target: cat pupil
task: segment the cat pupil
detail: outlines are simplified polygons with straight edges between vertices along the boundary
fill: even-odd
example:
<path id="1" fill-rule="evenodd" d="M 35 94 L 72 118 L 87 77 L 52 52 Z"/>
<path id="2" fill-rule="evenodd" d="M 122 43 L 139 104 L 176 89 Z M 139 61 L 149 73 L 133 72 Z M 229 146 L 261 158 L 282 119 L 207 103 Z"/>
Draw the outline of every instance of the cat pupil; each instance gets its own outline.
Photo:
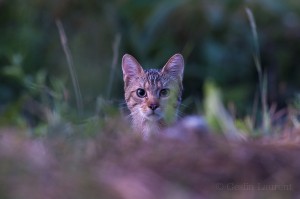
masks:
<path id="1" fill-rule="evenodd" d="M 139 88 L 139 90 L 138 88 L 136 92 L 138 97 L 142 98 L 146 96 L 146 91 L 143 89 Z"/>
<path id="2" fill-rule="evenodd" d="M 168 89 L 162 89 L 160 92 L 160 96 L 163 97 L 167 97 L 169 94 L 170 90 Z"/>

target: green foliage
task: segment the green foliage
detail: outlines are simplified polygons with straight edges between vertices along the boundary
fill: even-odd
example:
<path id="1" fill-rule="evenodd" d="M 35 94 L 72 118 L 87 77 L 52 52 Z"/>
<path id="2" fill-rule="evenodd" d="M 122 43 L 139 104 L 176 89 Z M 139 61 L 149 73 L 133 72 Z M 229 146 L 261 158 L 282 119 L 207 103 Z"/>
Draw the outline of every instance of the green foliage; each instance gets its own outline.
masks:
<path id="1" fill-rule="evenodd" d="M 179 52 L 184 55 L 186 64 L 184 78 L 184 101 L 188 102 L 189 107 L 185 108 L 186 113 L 196 113 L 197 108 L 203 96 L 203 84 L 209 77 L 222 89 L 225 104 L 234 104 L 237 108 L 237 120 L 251 115 L 257 92 L 265 87 L 264 98 L 267 105 L 276 102 L 279 110 L 287 106 L 300 84 L 298 76 L 300 72 L 297 66 L 299 50 L 299 20 L 300 4 L 291 0 L 271 3 L 267 0 L 246 2 L 233 0 L 223 1 L 195 0 L 175 1 L 166 0 L 160 1 L 136 0 L 124 1 L 119 0 L 103 2 L 93 0 L 88 2 L 80 1 L 35 1 L 6 0 L 0 2 L 0 23 L 1 31 L 0 44 L 0 106 L 1 124 L 18 124 L 23 127 L 31 116 L 24 116 L 24 108 L 29 101 L 39 104 L 40 109 L 60 116 L 61 120 L 79 123 L 84 119 L 97 117 L 97 98 L 109 103 L 113 113 L 118 112 L 119 102 L 123 97 L 123 86 L 120 65 L 120 57 L 125 53 L 130 53 L 139 59 L 145 68 L 160 67 L 170 55 Z M 55 20 L 60 20 L 64 29 L 73 63 L 72 69 L 76 72 L 82 97 L 82 115 L 78 116 L 75 109 L 77 95 L 72 87 L 72 74 L 60 41 L 59 31 L 56 25 Z M 268 121 L 268 109 L 262 111 L 259 105 L 255 116 L 250 116 L 259 127 L 260 115 L 264 115 L 264 121 Z M 249 8 L 255 18 L 255 29 L 249 25 L 247 13 L 244 8 Z M 257 71 L 264 71 L 267 78 L 263 81 L 257 75 Z M 49 120 L 48 116 L 37 118 L 43 124 L 47 124 Z M 266 128 L 271 125 L 270 120 L 264 124 Z M 257 56 L 253 62 L 253 48 Z"/>
<path id="2" fill-rule="evenodd" d="M 205 99 L 204 104 L 205 112 L 205 116 L 210 127 L 212 128 L 213 132 L 219 132 L 224 133 L 224 135 L 232 139 L 243 139 L 244 136 L 241 131 L 240 131 L 236 128 L 235 123 L 232 116 L 228 113 L 224 106 L 222 102 L 222 99 L 220 91 L 213 82 L 209 81 L 205 83 Z"/>
<path id="3" fill-rule="evenodd" d="M 300 110 L 300 93 L 297 93 L 295 96 L 295 97 L 292 104 L 293 104 L 293 107 L 298 110 Z"/>

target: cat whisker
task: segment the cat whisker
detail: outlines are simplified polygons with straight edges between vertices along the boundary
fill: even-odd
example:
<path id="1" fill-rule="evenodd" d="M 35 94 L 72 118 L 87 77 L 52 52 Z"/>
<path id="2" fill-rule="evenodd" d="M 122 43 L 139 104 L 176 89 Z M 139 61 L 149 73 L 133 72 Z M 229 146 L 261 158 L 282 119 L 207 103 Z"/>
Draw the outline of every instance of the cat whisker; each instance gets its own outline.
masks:
<path id="1" fill-rule="evenodd" d="M 185 104 L 180 104 L 181 107 L 187 108 L 189 106 Z"/>
<path id="2" fill-rule="evenodd" d="M 123 109 L 128 109 L 126 102 L 120 102 L 119 105 L 120 108 Z"/>
<path id="3" fill-rule="evenodd" d="M 138 110 L 135 110 L 133 111 L 125 117 L 127 118 L 125 119 L 130 119 L 132 121 L 135 115 L 138 115 Z"/>
<path id="4" fill-rule="evenodd" d="M 181 112 L 177 112 L 176 114 L 178 119 L 180 119 L 184 117 L 184 114 Z"/>

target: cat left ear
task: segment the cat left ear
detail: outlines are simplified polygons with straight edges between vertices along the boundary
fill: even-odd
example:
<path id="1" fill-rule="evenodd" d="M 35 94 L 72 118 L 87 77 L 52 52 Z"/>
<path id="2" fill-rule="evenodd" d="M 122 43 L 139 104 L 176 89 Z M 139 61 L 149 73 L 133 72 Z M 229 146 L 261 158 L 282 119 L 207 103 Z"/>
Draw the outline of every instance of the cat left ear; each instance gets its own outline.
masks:
<path id="1" fill-rule="evenodd" d="M 136 59 L 132 56 L 128 54 L 125 54 L 122 59 L 122 66 L 124 81 L 128 78 L 130 79 L 130 78 L 138 76 L 143 73 L 143 70 L 141 66 Z"/>
<path id="2" fill-rule="evenodd" d="M 162 69 L 162 73 L 168 74 L 175 77 L 179 77 L 181 81 L 183 77 L 184 67 L 184 60 L 182 55 L 180 54 L 175 54 L 170 58 L 166 64 Z"/>

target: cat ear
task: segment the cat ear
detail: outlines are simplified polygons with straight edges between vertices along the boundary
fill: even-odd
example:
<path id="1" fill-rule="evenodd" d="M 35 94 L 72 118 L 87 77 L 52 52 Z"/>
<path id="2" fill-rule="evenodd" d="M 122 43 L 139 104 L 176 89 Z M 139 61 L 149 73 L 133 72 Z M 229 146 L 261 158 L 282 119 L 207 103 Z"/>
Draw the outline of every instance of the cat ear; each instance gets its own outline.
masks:
<path id="1" fill-rule="evenodd" d="M 168 74 L 175 77 L 179 77 L 181 81 L 182 80 L 184 68 L 184 60 L 182 55 L 180 54 L 176 54 L 171 57 L 163 68 L 162 71 L 162 73 Z"/>
<path id="2" fill-rule="evenodd" d="M 132 56 L 128 54 L 125 54 L 122 59 L 122 66 L 124 81 L 128 78 L 131 78 L 139 75 L 143 73 L 143 69 L 136 59 Z"/>

